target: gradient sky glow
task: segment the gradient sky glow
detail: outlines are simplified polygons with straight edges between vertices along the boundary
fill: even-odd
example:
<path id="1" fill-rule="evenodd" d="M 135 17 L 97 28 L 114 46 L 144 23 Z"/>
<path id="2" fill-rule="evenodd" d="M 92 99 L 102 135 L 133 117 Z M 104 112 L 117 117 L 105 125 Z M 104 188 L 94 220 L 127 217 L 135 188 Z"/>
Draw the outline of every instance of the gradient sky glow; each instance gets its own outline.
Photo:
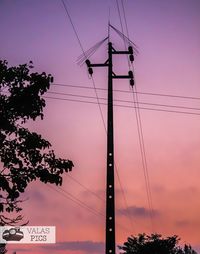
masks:
<path id="1" fill-rule="evenodd" d="M 182 244 L 191 243 L 200 253 L 200 166 L 200 115 L 194 115 L 141 110 L 142 123 L 153 202 L 155 231 L 165 236 L 180 235 Z M 137 89 L 140 92 L 169 94 L 187 96 L 200 97 L 200 0 L 124 0 L 130 39 L 138 45 L 139 53 L 134 63 Z M 36 71 L 52 73 L 55 83 L 93 87 L 85 66 L 79 67 L 75 62 L 82 53 L 61 1 L 57 0 L 17 0 L 0 0 L 0 56 L 12 65 L 22 64 L 32 60 Z M 98 105 L 57 100 L 46 99 L 45 119 L 28 124 L 31 129 L 40 133 L 49 140 L 58 155 L 72 160 L 76 166 L 70 174 L 82 184 L 102 198 L 100 199 L 65 175 L 63 189 L 72 194 L 88 206 L 105 214 L 105 204 L 102 200 L 105 196 L 106 136 Z M 57 232 L 57 244 L 48 246 L 40 245 L 9 245 L 9 253 L 15 249 L 17 253 L 60 254 L 84 254 L 88 253 L 99 254 L 104 252 L 104 218 L 96 215 L 81 207 L 64 196 L 49 187 L 39 183 L 34 183 L 29 186 L 26 195 L 30 199 L 24 203 L 24 215 L 31 225 L 55 225 Z M 127 200 L 128 208 L 125 204 L 119 183 L 116 176 L 116 236 L 118 244 L 123 243 L 130 234 L 151 233 L 151 226 L 148 215 L 148 207 L 137 132 L 135 110 L 130 108 L 114 107 L 115 135 L 115 159 Z M 110 8 L 110 22 L 120 30 L 120 23 L 115 0 L 73 0 L 65 1 L 85 51 L 107 36 L 108 13 Z M 200 100 L 194 100 L 144 95 L 139 94 L 139 101 L 188 107 L 199 108 Z M 52 86 L 50 91 L 95 96 L 94 90 L 90 90 L 56 86 Z M 93 75 L 97 87 L 107 88 L 107 71 L 95 69 Z M 115 57 L 114 64 L 117 73 L 125 73 L 128 69 L 125 59 Z M 105 61 L 107 47 L 105 43 L 98 52 L 90 59 L 94 62 Z M 112 31 L 111 40 L 117 50 L 124 49 L 123 41 Z M 114 88 L 129 91 L 129 81 L 114 81 Z M 115 92 L 114 99 L 132 100 L 132 94 Z M 126 216 L 128 212 L 132 215 L 133 227 Z M 99 97 L 107 97 L 105 91 L 98 91 Z M 102 106 L 103 115 L 106 121 L 106 107 Z M 199 113 L 198 110 L 180 110 Z M 62 98 L 71 98 L 64 95 Z M 47 94 L 52 97 L 57 95 Z"/>

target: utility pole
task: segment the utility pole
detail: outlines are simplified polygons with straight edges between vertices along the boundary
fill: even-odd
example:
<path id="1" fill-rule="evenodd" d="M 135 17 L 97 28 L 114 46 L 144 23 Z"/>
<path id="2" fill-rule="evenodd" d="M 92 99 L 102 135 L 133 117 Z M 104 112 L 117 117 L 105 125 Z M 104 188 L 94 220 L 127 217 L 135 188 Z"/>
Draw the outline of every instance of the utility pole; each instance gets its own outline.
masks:
<path id="1" fill-rule="evenodd" d="M 106 191 L 106 243 L 105 254 L 115 254 L 115 200 L 114 177 L 114 146 L 113 115 L 113 79 L 130 79 L 130 85 L 132 86 L 134 85 L 133 72 L 131 71 L 128 72 L 128 75 L 116 75 L 113 71 L 113 62 L 112 60 L 113 54 L 125 54 L 129 55 L 130 60 L 132 63 L 134 59 L 133 54 L 133 50 L 131 46 L 129 46 L 127 51 L 116 51 L 113 47 L 111 41 L 108 44 L 108 59 L 105 63 L 101 64 L 92 64 L 87 58 L 86 62 L 88 69 L 89 74 L 92 75 L 93 71 L 92 67 L 108 67 L 108 97 L 107 120 L 107 168 Z"/>

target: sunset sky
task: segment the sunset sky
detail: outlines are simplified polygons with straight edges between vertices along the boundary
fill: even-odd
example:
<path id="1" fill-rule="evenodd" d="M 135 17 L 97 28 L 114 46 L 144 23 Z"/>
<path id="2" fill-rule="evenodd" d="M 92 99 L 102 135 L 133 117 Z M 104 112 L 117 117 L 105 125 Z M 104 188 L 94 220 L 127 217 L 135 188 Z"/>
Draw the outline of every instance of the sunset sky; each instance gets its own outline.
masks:
<path id="1" fill-rule="evenodd" d="M 138 46 L 139 52 L 134 61 L 134 70 L 139 102 L 143 103 L 162 104 L 175 107 L 169 107 L 141 104 L 140 111 L 154 212 L 152 229 L 149 213 L 136 121 L 135 111 L 132 103 L 115 101 L 114 104 L 131 107 L 114 106 L 115 161 L 126 198 L 126 203 L 117 176 L 115 177 L 116 189 L 116 240 L 118 245 L 123 243 L 131 234 L 159 232 L 165 236 L 179 235 L 181 239 L 181 244 L 189 243 L 200 253 L 200 125 L 200 0 L 123 0 L 130 38 Z M 82 51 L 61 0 L 0 0 L 0 57 L 7 60 L 10 66 L 26 63 L 32 60 L 35 66 L 34 71 L 50 73 L 54 76 L 54 84 L 46 96 L 60 99 L 46 99 L 45 116 L 43 121 L 30 122 L 28 126 L 31 130 L 41 133 L 43 137 L 50 141 L 55 152 L 59 156 L 73 161 L 74 165 L 73 171 L 65 175 L 62 190 L 54 186 L 47 186 L 38 182 L 29 185 L 25 197 L 29 198 L 23 205 L 24 220 L 29 220 L 29 225 L 45 225 L 56 226 L 57 243 L 49 245 L 8 245 L 9 254 L 16 249 L 17 253 L 60 254 L 97 254 L 104 253 L 105 229 L 105 188 L 106 166 L 106 134 L 96 98 L 82 98 L 77 95 L 95 97 L 92 81 L 88 75 L 86 65 L 80 66 L 76 62 Z M 110 15 L 110 23 L 121 30 L 116 0 L 64 0 L 84 50 L 88 49 L 106 37 L 108 32 L 108 20 Z M 114 100 L 133 101 L 128 79 L 123 81 L 116 80 L 113 85 L 115 90 L 122 90 L 127 92 L 114 91 Z M 93 75 L 96 87 L 107 89 L 107 69 L 95 68 Z M 125 56 L 115 56 L 113 62 L 115 72 L 121 74 L 129 72 Z M 97 63 L 107 61 L 107 43 L 104 43 L 98 51 L 89 59 L 93 62 Z M 116 50 L 124 50 L 124 44 L 120 37 L 111 29 L 110 39 Z M 98 97 L 107 99 L 106 90 L 98 90 Z M 104 119 L 106 123 L 106 106 L 101 104 Z M 69 101 L 69 99 L 93 102 L 87 103 Z M 87 87 L 92 89 L 70 87 L 69 85 Z M 61 95 L 56 93 L 72 94 L 76 96 Z M 122 11 L 121 1 L 117 0 L 121 11 Z M 154 94 L 173 95 L 173 96 L 159 96 Z M 107 100 L 99 100 L 105 104 Z"/>

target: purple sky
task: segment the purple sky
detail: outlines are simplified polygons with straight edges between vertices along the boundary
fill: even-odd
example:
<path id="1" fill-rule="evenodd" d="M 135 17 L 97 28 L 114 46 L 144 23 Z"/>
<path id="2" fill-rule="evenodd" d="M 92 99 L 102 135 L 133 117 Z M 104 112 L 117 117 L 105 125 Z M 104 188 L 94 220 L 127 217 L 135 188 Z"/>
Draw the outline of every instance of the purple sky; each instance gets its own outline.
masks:
<path id="1" fill-rule="evenodd" d="M 134 62 L 137 90 L 140 92 L 168 94 L 185 96 L 200 97 L 200 0 L 124 0 L 130 39 L 139 46 L 139 54 Z M 200 177 L 199 165 L 200 141 L 200 115 L 194 115 L 141 110 L 141 115 L 154 210 L 155 230 L 164 235 L 178 234 L 182 239 L 182 243 L 190 243 L 194 246 L 200 246 L 199 230 L 200 226 L 200 207 L 199 203 L 200 193 L 199 181 Z M 82 52 L 61 1 L 57 0 L 17 0 L 0 0 L 0 56 L 12 65 L 22 64 L 32 60 L 36 71 L 51 73 L 56 84 L 61 84 L 93 87 L 92 82 L 88 77 L 86 66 L 77 66 L 76 61 Z M 73 160 L 75 167 L 71 176 L 89 189 L 89 192 L 66 175 L 63 188 L 89 206 L 105 214 L 105 203 L 98 199 L 91 191 L 104 198 L 105 180 L 105 171 L 106 137 L 98 105 L 48 99 L 45 111 L 45 120 L 29 124 L 31 129 L 39 132 L 52 143 L 53 147 L 58 155 Z M 27 246 L 20 246 L 19 254 L 25 248 L 28 253 L 73 253 L 78 254 L 102 252 L 104 237 L 104 219 L 89 212 L 55 191 L 37 182 L 28 188 L 27 193 L 30 199 L 24 205 L 24 213 L 31 225 L 57 225 L 57 245 L 48 247 L 34 245 L 32 250 Z M 143 232 L 152 233 L 148 216 L 148 207 L 141 161 L 134 108 L 114 107 L 115 129 L 115 158 L 121 181 L 127 198 L 128 208 L 124 203 L 119 183 L 116 177 L 116 197 L 117 223 L 128 227 L 128 232 L 117 225 L 117 243 L 123 243 L 129 235 Z M 115 0 L 106 1 L 90 0 L 65 1 L 85 51 L 107 36 L 108 13 L 110 7 L 110 22 L 120 30 L 120 23 Z M 144 95 L 139 94 L 139 101 L 145 103 L 155 103 L 198 108 L 200 100 Z M 71 93 L 81 95 L 96 96 L 93 90 L 79 89 L 52 85 L 51 92 Z M 96 87 L 107 88 L 107 70 L 94 69 L 94 77 Z M 123 73 L 128 71 L 126 59 L 119 57 L 114 58 L 114 68 L 117 73 Z M 90 58 L 92 62 L 106 61 L 107 47 L 105 43 L 98 52 Z M 110 39 L 117 50 L 124 50 L 123 42 L 112 30 Z M 128 81 L 114 81 L 114 88 L 130 92 Z M 132 100 L 132 94 L 115 92 L 114 99 Z M 162 107 L 162 109 L 200 113 L 198 110 L 177 109 Z M 132 215 L 134 228 L 130 228 L 130 222 L 125 215 L 128 211 Z M 68 96 L 47 94 L 52 97 L 75 99 Z M 106 119 L 106 106 L 101 106 L 105 121 Z M 99 97 L 106 97 L 106 92 L 98 91 Z M 13 251 L 16 246 L 10 246 Z"/>

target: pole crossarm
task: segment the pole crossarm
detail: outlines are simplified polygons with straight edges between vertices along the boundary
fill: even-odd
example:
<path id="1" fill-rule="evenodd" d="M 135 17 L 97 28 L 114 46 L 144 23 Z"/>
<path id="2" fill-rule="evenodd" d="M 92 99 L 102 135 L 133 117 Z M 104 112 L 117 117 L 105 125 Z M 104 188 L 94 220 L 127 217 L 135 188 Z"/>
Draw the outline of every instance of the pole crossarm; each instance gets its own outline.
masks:
<path id="1" fill-rule="evenodd" d="M 90 64 L 91 67 L 108 67 L 108 64 L 104 63 L 105 64 Z"/>
<path id="2" fill-rule="evenodd" d="M 114 50 L 113 49 L 112 54 L 130 54 L 130 52 L 128 51 L 118 51 Z"/>
<path id="3" fill-rule="evenodd" d="M 130 76 L 128 75 L 113 75 L 112 78 L 115 79 L 130 79 Z"/>

